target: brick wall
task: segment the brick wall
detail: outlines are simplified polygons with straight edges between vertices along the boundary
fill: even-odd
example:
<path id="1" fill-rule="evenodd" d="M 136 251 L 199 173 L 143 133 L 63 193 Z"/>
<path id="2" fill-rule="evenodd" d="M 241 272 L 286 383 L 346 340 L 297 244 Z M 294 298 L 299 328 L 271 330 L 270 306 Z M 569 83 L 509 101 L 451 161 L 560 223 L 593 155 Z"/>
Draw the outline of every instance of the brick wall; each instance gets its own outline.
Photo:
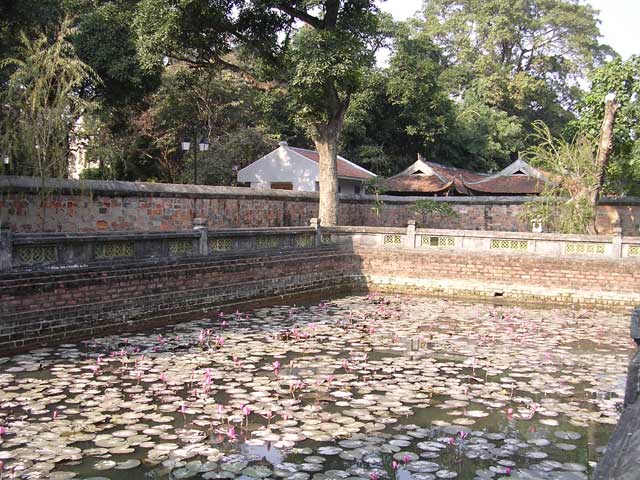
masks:
<path id="1" fill-rule="evenodd" d="M 176 315 L 191 311 L 200 315 L 203 308 L 299 293 L 324 292 L 362 288 L 457 296 L 482 297 L 500 296 L 505 298 L 532 301 L 574 303 L 582 305 L 629 306 L 640 303 L 640 272 L 637 261 L 558 258 L 516 254 L 503 255 L 490 253 L 339 247 L 334 245 L 295 250 L 170 260 L 140 261 L 83 268 L 7 273 L 0 276 L 0 352 L 5 353 L 51 343 L 146 327 L 150 322 L 171 320 Z"/>
<path id="2" fill-rule="evenodd" d="M 0 279 L 0 352 L 71 339 L 102 334 L 106 332 L 137 328 L 151 318 L 165 317 L 172 312 L 197 311 L 204 307 L 288 294 L 344 287 L 349 282 L 351 274 L 356 267 L 353 254 L 326 247 L 318 249 L 302 249 L 296 252 L 281 252 L 247 256 L 221 257 L 217 259 L 195 258 L 191 260 L 137 263 L 81 269 L 5 274 Z"/>
<path id="3" fill-rule="evenodd" d="M 243 188 L 117 182 L 52 180 L 42 196 L 36 179 L 20 177 L 0 177 L 0 223 L 17 232 L 170 231 L 192 229 L 192 219 L 196 217 L 206 218 L 210 228 L 293 226 L 304 225 L 318 213 L 318 194 L 310 192 L 260 191 Z M 433 218 L 429 220 L 429 227 L 477 230 L 526 231 L 529 227 L 520 221 L 519 214 L 527 197 L 451 197 L 438 199 L 450 203 L 459 214 L 457 219 Z M 340 224 L 345 225 L 406 226 L 408 219 L 422 220 L 410 211 L 413 199 L 386 197 L 380 218 L 373 213 L 371 200 L 352 197 L 342 197 L 340 209 Z M 640 223 L 640 199 L 605 199 L 598 213 L 598 223 L 602 233 L 610 233 L 618 221 L 627 235 L 637 234 Z"/>
<path id="4" fill-rule="evenodd" d="M 483 297 L 502 297 L 532 301 L 627 306 L 640 305 L 640 272 L 637 261 L 587 258 L 583 259 L 573 258 L 544 257 L 521 254 L 499 254 L 493 253 L 401 250 L 387 250 L 371 248 L 359 248 L 355 251 L 360 261 L 360 272 L 369 287 L 403 291 Z"/>

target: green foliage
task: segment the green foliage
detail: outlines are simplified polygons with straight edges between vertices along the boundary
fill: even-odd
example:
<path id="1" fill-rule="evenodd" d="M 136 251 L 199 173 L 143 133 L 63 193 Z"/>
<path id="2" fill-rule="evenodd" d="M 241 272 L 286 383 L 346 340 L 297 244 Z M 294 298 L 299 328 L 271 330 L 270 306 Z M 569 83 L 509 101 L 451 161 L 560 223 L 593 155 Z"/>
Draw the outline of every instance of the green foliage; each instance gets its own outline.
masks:
<path id="1" fill-rule="evenodd" d="M 446 137 L 437 145 L 435 155 L 459 166 L 493 170 L 503 167 L 517 156 L 517 152 L 529 146 L 528 136 L 535 121 L 542 120 L 558 135 L 572 116 L 569 110 L 578 98 L 575 80 L 599 63 L 610 50 L 598 43 L 599 32 L 595 9 L 569 0 L 427 0 L 424 7 L 422 19 L 412 20 L 412 27 L 422 35 L 427 35 L 441 48 L 448 65 L 439 77 L 444 87 L 456 100 L 456 112 L 446 131 Z"/>
<path id="2" fill-rule="evenodd" d="M 165 70 L 161 86 L 155 93 L 146 97 L 144 108 L 132 114 L 127 120 L 127 137 L 121 134 L 116 137 L 102 121 L 93 126 L 88 156 L 92 163 L 102 163 L 101 169 L 108 179 L 114 174 L 140 179 L 154 178 L 168 182 L 193 182 L 193 150 L 185 154 L 181 149 L 181 141 L 186 138 L 193 142 L 207 136 L 211 143 L 209 152 L 198 154 L 199 182 L 210 183 L 223 182 L 227 184 L 232 181 L 231 166 L 238 164 L 243 166 L 249 161 L 253 161 L 266 153 L 264 145 L 276 143 L 267 135 L 260 132 L 258 100 L 244 84 L 227 75 L 201 69 L 191 69 L 184 65 L 173 65 Z M 208 157 L 215 158 L 216 165 L 220 165 L 219 172 L 213 167 L 209 175 L 205 169 Z M 227 157 L 221 153 L 221 148 L 228 148 L 230 153 Z M 118 142 L 118 138 L 128 138 L 127 142 Z M 239 147 L 233 142 L 241 142 Z M 257 152 L 259 156 L 250 156 Z"/>
<path id="3" fill-rule="evenodd" d="M 100 97 L 102 103 L 114 107 L 125 107 L 140 102 L 145 95 L 158 88 L 160 81 L 160 68 L 143 69 L 141 64 L 136 45 L 137 38 L 131 24 L 131 19 L 138 1 L 130 0 L 123 0 L 116 3 L 110 2 L 100 4 L 81 17 L 73 42 L 80 58 L 95 69 L 102 82 L 96 92 Z"/>
<path id="4" fill-rule="evenodd" d="M 234 130 L 225 135 L 216 138 L 211 144 L 208 152 L 198 153 L 198 172 L 199 183 L 214 185 L 237 185 L 237 171 L 273 150 L 276 144 L 274 140 L 257 128 L 245 128 Z M 179 181 L 186 183 L 192 183 L 193 155 L 186 159 L 180 174 Z"/>
<path id="5" fill-rule="evenodd" d="M 385 71 L 373 70 L 366 78 L 362 89 L 353 95 L 345 120 L 344 129 L 341 138 L 342 154 L 351 160 L 381 175 L 386 176 L 392 175 L 412 160 L 421 149 L 421 142 L 419 138 L 409 136 L 404 126 L 399 120 L 401 113 L 401 107 L 393 104 L 387 90 L 389 78 Z"/>
<path id="6" fill-rule="evenodd" d="M 449 164 L 478 171 L 490 172 L 499 170 L 513 161 L 516 153 L 524 148 L 525 130 L 522 120 L 496 108 L 488 106 L 471 95 L 467 95 L 464 101 L 454 107 L 455 116 L 442 141 L 436 147 L 434 157 Z"/>
<path id="7" fill-rule="evenodd" d="M 352 96 L 362 88 L 367 73 L 375 61 L 374 55 L 378 32 L 378 23 L 373 2 L 344 2 L 352 4 L 352 8 L 345 8 L 342 15 L 337 18 L 335 28 L 315 28 L 303 27 L 293 37 L 287 61 L 291 73 L 288 85 L 288 100 L 293 104 L 294 120 L 308 131 L 312 136 L 316 136 L 329 123 L 338 120 L 335 116 L 343 116 Z"/>
<path id="8" fill-rule="evenodd" d="M 381 174 L 390 175 L 396 172 L 414 160 L 419 152 L 432 153 L 443 138 L 453 117 L 453 103 L 442 88 L 439 79 L 444 67 L 440 50 L 425 36 L 414 36 L 403 27 L 399 27 L 395 39 L 394 53 L 390 60 L 389 68 L 382 70 L 374 70 L 367 75 L 362 89 L 354 95 L 345 122 L 343 147 L 349 157 Z"/>
<path id="9" fill-rule="evenodd" d="M 604 114 L 604 98 L 609 93 L 615 93 L 617 102 L 621 105 L 618 111 L 614 131 L 614 149 L 607 174 L 608 182 L 605 190 L 610 193 L 640 194 L 640 143 L 637 126 L 640 122 L 640 57 L 634 56 L 625 61 L 619 57 L 593 71 L 590 77 L 591 87 L 578 106 L 578 118 L 567 127 L 567 134 L 572 135 L 582 134 L 595 138 L 599 137 Z"/>
<path id="10" fill-rule="evenodd" d="M 546 230 L 559 233 L 587 233 L 595 218 L 595 208 L 590 199 L 590 194 L 597 185 L 597 171 L 593 145 L 597 142 L 592 138 L 582 136 L 570 141 L 554 137 L 548 127 L 540 122 L 534 126 L 536 139 L 539 143 L 526 152 L 531 164 L 545 171 L 549 179 L 539 197 L 525 204 L 522 215 L 524 222 L 541 221 Z"/>
<path id="11" fill-rule="evenodd" d="M 82 112 L 84 134 L 91 138 L 86 156 L 95 168 L 89 175 L 112 179 L 178 181 L 191 180 L 192 155 L 179 151 L 179 140 L 197 130 L 211 138 L 211 161 L 200 168 L 202 181 L 233 183 L 232 167 L 255 158 L 277 138 L 310 148 L 340 142 L 340 153 L 383 175 L 392 175 L 413 162 L 419 152 L 428 160 L 483 171 L 495 171 L 505 166 L 537 141 L 532 124 L 542 119 L 554 136 L 599 135 L 603 96 L 614 90 L 622 104 L 615 130 L 615 149 L 607 174 L 607 193 L 640 194 L 640 147 L 637 140 L 639 59 L 635 57 L 625 62 L 617 58 L 590 73 L 611 51 L 598 43 L 597 17 L 591 6 L 572 0 L 425 0 L 422 16 L 397 25 L 379 12 L 373 0 L 121 0 L 22 0 L 0 3 L 0 59 L 24 59 L 24 38 L 43 49 L 55 43 L 62 18 L 72 13 L 75 30 L 66 37 L 69 58 L 77 58 L 94 71 L 71 89 L 69 114 L 63 116 L 68 136 L 79 133 L 71 118 Z M 12 158 L 19 159 L 17 173 L 36 173 L 38 161 L 24 140 L 12 147 Z M 19 69 L 18 63 L 4 60 L 0 66 L 0 90 L 5 95 L 10 89 L 9 78 Z M 17 111 L 2 110 L 2 139 L 23 135 L 11 128 Z M 375 67 L 375 53 L 388 42 L 392 51 L 387 67 Z M 589 73 L 591 91 L 583 95 L 574 80 Z M 86 98 L 94 99 L 89 110 L 84 102 Z"/>
<path id="12" fill-rule="evenodd" d="M 433 215 L 445 218 L 456 218 L 460 215 L 452 208 L 450 204 L 434 200 L 424 199 L 420 199 L 415 202 L 410 209 L 413 212 L 421 216 L 422 217 L 423 225 L 427 226 L 428 218 Z"/>
<path id="13" fill-rule="evenodd" d="M 542 79 L 553 75 L 557 81 L 569 75 L 578 75 L 599 62 L 609 50 L 599 44 L 598 38 L 600 34 L 595 10 L 590 6 L 567 0 L 427 0 L 424 7 L 424 23 L 420 25 L 444 51 L 452 63 L 451 79 L 462 88 L 470 86 L 476 78 L 525 72 L 535 79 Z"/>
<path id="14" fill-rule="evenodd" d="M 65 19 L 51 42 L 44 33 L 32 40 L 23 34 L 22 43 L 17 56 L 3 60 L 0 67 L 11 67 L 11 73 L 8 78 L 6 88 L 0 95 L 0 104 L 2 108 L 2 123 L 0 127 L 0 145 L 16 164 L 15 173 L 42 177 L 61 177 L 66 175 L 69 155 L 69 136 L 78 128 L 77 123 L 81 116 L 91 110 L 92 104 L 81 97 L 81 90 L 88 82 L 97 83 L 98 79 L 92 69 L 77 58 L 74 48 L 68 39 L 73 32 L 70 19 Z"/>
<path id="15" fill-rule="evenodd" d="M 366 193 L 374 195 L 374 199 L 371 208 L 375 215 L 379 218 L 381 214 L 384 203 L 383 199 L 381 197 L 385 192 L 386 190 L 384 186 L 384 178 L 379 176 L 368 179 L 365 183 L 364 186 Z"/>

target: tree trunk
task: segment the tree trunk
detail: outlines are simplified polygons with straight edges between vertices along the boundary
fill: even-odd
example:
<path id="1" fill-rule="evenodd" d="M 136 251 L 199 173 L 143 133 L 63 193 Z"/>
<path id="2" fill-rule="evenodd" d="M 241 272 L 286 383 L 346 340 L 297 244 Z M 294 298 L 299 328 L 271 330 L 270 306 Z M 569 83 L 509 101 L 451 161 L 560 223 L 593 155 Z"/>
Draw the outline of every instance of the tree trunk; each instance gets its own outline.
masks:
<path id="1" fill-rule="evenodd" d="M 605 108 L 604 117 L 601 129 L 601 137 L 598 149 L 596 161 L 596 184 L 590 196 L 590 203 L 592 204 L 597 218 L 597 205 L 604 183 L 607 168 L 614 144 L 614 128 L 617 112 L 620 106 L 613 95 L 613 98 L 607 98 L 605 102 Z M 596 222 L 596 218 L 594 218 L 594 224 L 593 229 L 597 234 Z"/>
<path id="2" fill-rule="evenodd" d="M 319 182 L 320 188 L 319 217 L 323 226 L 334 226 L 338 224 L 339 197 L 338 192 L 337 155 L 339 133 L 336 131 L 335 126 L 328 126 L 322 130 L 329 135 L 319 135 L 314 138 L 314 142 L 319 155 Z"/>
<path id="3" fill-rule="evenodd" d="M 320 189 L 319 218 L 323 226 L 334 226 L 338 224 L 339 204 L 338 186 L 337 155 L 339 141 L 345 114 L 350 100 L 340 101 L 337 94 L 334 93 L 329 104 L 330 117 L 326 124 L 316 126 L 313 140 L 319 155 L 319 179 Z"/>

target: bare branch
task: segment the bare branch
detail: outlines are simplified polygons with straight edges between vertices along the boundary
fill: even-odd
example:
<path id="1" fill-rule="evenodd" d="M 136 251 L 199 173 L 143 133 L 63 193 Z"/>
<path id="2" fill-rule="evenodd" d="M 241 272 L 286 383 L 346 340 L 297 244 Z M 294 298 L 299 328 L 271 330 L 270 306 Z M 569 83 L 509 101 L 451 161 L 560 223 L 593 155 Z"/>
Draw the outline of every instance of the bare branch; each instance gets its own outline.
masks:
<path id="1" fill-rule="evenodd" d="M 323 21 L 316 17 L 304 11 L 299 10 L 292 7 L 286 3 L 281 3 L 276 5 L 275 4 L 275 8 L 311 26 L 316 29 L 323 29 Z"/>
<path id="2" fill-rule="evenodd" d="M 235 64 L 226 61 L 218 57 L 214 59 L 215 63 L 228 70 L 241 76 L 245 82 L 257 89 L 265 91 L 280 90 L 287 90 L 287 83 L 283 81 L 279 80 L 262 81 L 257 79 L 249 72 L 245 69 Z"/>

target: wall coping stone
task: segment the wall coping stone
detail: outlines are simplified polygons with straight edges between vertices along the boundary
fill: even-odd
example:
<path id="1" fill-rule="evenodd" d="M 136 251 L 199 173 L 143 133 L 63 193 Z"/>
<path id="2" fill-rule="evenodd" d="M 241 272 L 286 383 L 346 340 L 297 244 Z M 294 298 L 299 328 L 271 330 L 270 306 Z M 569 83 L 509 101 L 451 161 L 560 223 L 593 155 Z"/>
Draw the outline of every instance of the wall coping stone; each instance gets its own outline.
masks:
<path id="1" fill-rule="evenodd" d="M 156 240 L 180 238 L 199 238 L 200 234 L 198 230 L 185 230 L 183 231 L 151 232 L 138 232 L 134 231 L 75 233 L 14 233 L 11 240 L 15 244 L 43 244 L 69 242 L 84 242 L 130 240 Z M 257 228 L 224 229 L 208 230 L 208 237 L 222 237 L 229 236 L 240 237 L 262 235 L 281 235 L 307 233 L 316 233 L 312 227 L 261 227 Z"/>
<path id="2" fill-rule="evenodd" d="M 538 254 L 530 252 L 523 252 L 515 254 L 498 250 L 471 250 L 449 249 L 430 249 L 406 248 L 401 246 L 387 247 L 376 245 L 350 245 L 347 247 L 341 247 L 359 255 L 368 252 L 374 252 L 381 255 L 399 252 L 410 254 L 416 256 L 420 255 L 429 256 L 437 256 L 445 258 L 453 256 L 463 257 L 494 257 L 497 259 L 520 258 L 525 258 L 531 261 L 535 261 L 539 262 L 543 259 L 554 261 L 558 263 L 569 264 L 606 263 L 612 267 L 634 266 L 638 264 L 639 260 L 633 257 L 615 258 L 608 256 L 593 256 L 589 255 L 579 256 L 571 256 L 565 255 L 561 256 L 546 254 Z M 638 296 L 636 294 L 636 305 Z"/>
<path id="3" fill-rule="evenodd" d="M 76 194 L 99 195 L 111 197 L 161 197 L 205 199 L 220 198 L 266 199 L 286 201 L 291 200 L 317 202 L 319 198 L 318 192 L 296 192 L 280 190 L 263 190 L 239 187 L 175 184 L 140 182 L 89 180 L 77 180 L 48 178 L 44 187 L 52 192 L 67 194 Z M 383 195 L 379 197 L 385 204 L 412 204 L 419 199 L 428 199 L 443 203 L 485 205 L 509 205 L 522 204 L 532 200 L 531 196 L 471 196 L 449 197 L 403 197 Z M 38 193 L 41 189 L 41 180 L 36 177 L 12 176 L 0 176 L 0 193 Z M 600 201 L 600 205 L 632 206 L 640 204 L 640 197 L 603 197 Z M 369 203 L 374 199 L 374 195 L 340 195 L 342 202 L 350 204 Z"/>
<path id="4" fill-rule="evenodd" d="M 13 234 L 13 243 L 20 245 L 44 244 L 72 242 L 85 242 L 131 240 L 155 240 L 179 238 L 197 238 L 201 235 L 196 231 L 190 230 L 188 231 L 156 232 L 111 232 L 89 233 L 19 233 Z"/>
<path id="5" fill-rule="evenodd" d="M 588 235 L 568 234 L 542 233 L 476 230 L 440 229 L 416 228 L 416 235 L 449 236 L 474 238 L 521 239 L 547 241 L 563 241 L 600 242 L 610 242 L 616 236 L 608 235 Z M 355 234 L 359 233 L 374 234 L 407 234 L 407 228 L 390 227 L 337 226 L 339 227 L 323 227 L 323 231 L 327 233 L 344 234 Z M 640 237 L 633 237 L 627 236 L 622 238 L 624 243 L 636 243 L 636 241 L 640 241 Z"/>

